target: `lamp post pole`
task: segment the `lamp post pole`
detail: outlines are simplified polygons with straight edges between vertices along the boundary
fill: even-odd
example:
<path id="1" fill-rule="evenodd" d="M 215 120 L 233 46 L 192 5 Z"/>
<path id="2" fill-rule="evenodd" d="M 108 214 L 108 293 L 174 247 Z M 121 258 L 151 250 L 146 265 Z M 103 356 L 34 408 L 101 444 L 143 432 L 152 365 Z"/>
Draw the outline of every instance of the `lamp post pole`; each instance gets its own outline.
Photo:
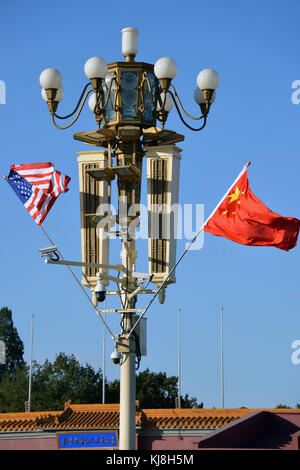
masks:
<path id="1" fill-rule="evenodd" d="M 104 324 L 103 333 L 103 348 L 102 355 L 103 353 L 102 370 L 102 403 L 105 404 L 105 389 L 106 369 L 106 328 Z M 104 314 L 104 320 L 106 323 L 106 314 Z"/>
<path id="2" fill-rule="evenodd" d="M 136 414 L 136 387 L 135 364 L 135 360 L 136 356 L 133 347 L 134 349 L 132 338 L 128 338 L 128 346 L 129 352 L 123 353 L 123 361 L 120 367 L 120 405 L 119 450 L 135 450 L 136 448 L 135 424 Z M 129 329 L 132 327 L 131 315 L 125 314 L 123 319 L 125 327 Z"/>
<path id="3" fill-rule="evenodd" d="M 135 364 L 136 356 L 135 343 L 132 336 L 127 339 L 123 339 L 119 350 L 122 351 L 123 356 L 120 368 L 120 405 L 119 450 L 136 450 L 135 424 L 136 414 L 136 385 Z M 134 291 L 134 282 L 131 275 L 134 269 L 137 253 L 135 249 L 135 241 L 127 238 L 127 233 L 122 241 L 122 246 L 121 257 L 122 263 L 125 268 L 124 276 L 127 290 Z M 132 318 L 132 314 L 128 313 L 123 313 L 121 322 L 122 328 L 122 332 L 126 333 L 130 332 L 133 325 Z M 128 309 L 134 308 L 135 304 L 135 298 L 127 299 L 123 295 L 123 300 L 124 306 Z M 127 227 L 124 227 L 124 231 L 126 232 Z"/>

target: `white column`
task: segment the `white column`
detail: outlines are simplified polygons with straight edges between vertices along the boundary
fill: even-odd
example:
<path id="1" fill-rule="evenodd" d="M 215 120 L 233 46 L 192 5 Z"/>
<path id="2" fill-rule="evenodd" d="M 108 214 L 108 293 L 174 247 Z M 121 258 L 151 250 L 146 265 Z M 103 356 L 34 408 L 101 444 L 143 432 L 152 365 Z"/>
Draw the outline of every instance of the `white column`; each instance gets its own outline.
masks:
<path id="1" fill-rule="evenodd" d="M 135 430 L 136 410 L 136 388 L 135 365 L 135 353 L 124 353 L 124 357 L 125 359 L 123 363 L 120 367 L 120 424 L 119 447 L 120 450 L 136 450 L 136 434 Z"/>

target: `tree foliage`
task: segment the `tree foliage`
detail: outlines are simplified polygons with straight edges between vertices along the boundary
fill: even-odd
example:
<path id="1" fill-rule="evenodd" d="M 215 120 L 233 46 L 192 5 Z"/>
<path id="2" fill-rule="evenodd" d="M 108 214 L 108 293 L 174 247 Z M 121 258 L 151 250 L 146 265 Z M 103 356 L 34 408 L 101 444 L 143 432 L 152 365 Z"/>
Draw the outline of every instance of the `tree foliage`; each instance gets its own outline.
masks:
<path id="1" fill-rule="evenodd" d="M 25 363 L 23 359 L 24 350 L 24 346 L 22 341 L 19 336 L 17 330 L 14 326 L 12 318 L 12 314 L 11 310 L 6 307 L 2 307 L 0 311 L 0 339 L 4 341 L 6 346 L 6 364 L 4 365 L 0 364 L 0 381 L 4 372 L 6 371 L 10 374 L 15 373 L 17 369 L 25 366 Z"/>
<path id="2" fill-rule="evenodd" d="M 82 366 L 74 355 L 68 355 L 60 352 L 52 363 L 47 359 L 43 364 L 39 364 L 34 360 L 32 370 L 31 411 L 50 411 L 62 410 L 65 402 L 70 400 L 74 404 L 87 404 L 102 403 L 102 373 L 100 369 L 96 371 L 88 364 Z M 25 402 L 28 398 L 29 376 L 29 368 L 23 360 L 24 347 L 12 320 L 12 312 L 5 306 L 0 311 L 0 339 L 4 340 L 6 344 L 7 363 L 0 371 L 0 412 L 17 412 L 24 411 Z M 154 373 L 147 369 L 137 374 L 136 391 L 136 397 L 142 408 L 175 408 L 175 398 L 178 396 L 177 377 L 173 376 L 167 377 L 165 372 Z M 105 383 L 105 403 L 119 403 L 120 397 L 120 380 Z M 200 407 L 204 404 L 198 405 L 196 399 L 186 396 L 180 400 L 183 407 Z"/>
<path id="3" fill-rule="evenodd" d="M 28 366 L 20 367 L 12 374 L 10 374 L 6 370 L 2 375 L 0 386 L 0 413 L 11 412 L 24 412 L 25 402 L 28 398 Z"/>
<path id="4" fill-rule="evenodd" d="M 74 404 L 87 404 L 102 403 L 102 374 L 100 370 L 96 371 L 89 365 L 82 366 L 74 356 L 59 353 L 52 364 L 48 359 L 43 364 L 33 363 L 32 373 L 31 411 L 57 411 L 62 410 L 65 402 L 69 400 Z M 147 369 L 137 374 L 137 390 L 136 397 L 142 408 L 174 408 L 178 392 L 177 385 L 177 376 L 167 377 L 165 372 L 154 373 Z M 29 367 L 18 368 L 14 374 L 4 373 L 0 385 L 0 412 L 17 412 L 24 411 L 24 404 L 28 397 Z M 105 403 L 119 403 L 120 385 L 119 379 L 105 384 Z M 189 398 L 187 394 L 181 401 L 183 407 L 202 407 L 203 404 L 198 405 L 195 398 Z"/>
<path id="5" fill-rule="evenodd" d="M 178 395 L 178 378 L 175 376 L 167 377 L 166 372 L 158 372 L 160 373 L 151 372 L 148 368 L 137 375 L 136 387 L 137 389 L 137 400 L 139 400 L 142 408 L 175 408 L 175 399 Z M 187 394 L 181 401 L 182 407 L 187 408 L 193 408 L 197 406 L 197 402 L 196 398 L 189 399 Z"/>
<path id="6" fill-rule="evenodd" d="M 100 403 L 102 391 L 102 375 L 101 371 L 95 371 L 90 365 L 82 366 L 73 355 L 68 356 L 63 353 L 59 353 L 53 363 L 47 360 L 41 365 L 34 363 L 32 378 L 32 404 L 36 410 L 61 410 L 63 405 L 66 401 L 71 400 L 73 404 L 86 403 Z"/>

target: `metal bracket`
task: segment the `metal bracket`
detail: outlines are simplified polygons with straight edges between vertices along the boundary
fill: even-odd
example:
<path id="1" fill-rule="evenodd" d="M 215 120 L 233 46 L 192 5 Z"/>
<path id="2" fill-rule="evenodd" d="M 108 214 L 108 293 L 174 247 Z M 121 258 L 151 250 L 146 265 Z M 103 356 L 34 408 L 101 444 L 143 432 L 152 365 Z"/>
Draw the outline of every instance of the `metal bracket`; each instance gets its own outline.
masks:
<path id="1" fill-rule="evenodd" d="M 60 260 L 56 261 L 52 259 L 47 259 L 46 258 L 45 263 L 49 264 L 66 265 L 77 266 L 88 267 L 101 268 L 112 269 L 123 272 L 126 272 L 126 268 L 121 264 L 112 265 L 104 264 L 100 264 L 81 262 L 62 260 L 64 261 Z"/>
<path id="2" fill-rule="evenodd" d="M 102 310 L 97 310 L 98 313 L 118 313 L 122 314 L 126 313 L 130 313 L 130 314 L 138 312 L 142 312 L 145 310 L 143 309 L 106 309 Z"/>

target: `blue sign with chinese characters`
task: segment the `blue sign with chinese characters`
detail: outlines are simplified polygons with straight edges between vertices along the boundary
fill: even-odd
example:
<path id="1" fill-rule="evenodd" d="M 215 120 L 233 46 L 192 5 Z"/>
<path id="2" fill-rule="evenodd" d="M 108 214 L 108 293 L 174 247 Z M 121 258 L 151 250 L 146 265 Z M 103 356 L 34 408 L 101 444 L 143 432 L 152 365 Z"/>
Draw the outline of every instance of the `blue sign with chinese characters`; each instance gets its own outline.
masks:
<path id="1" fill-rule="evenodd" d="M 118 435 L 116 431 L 106 432 L 96 432 L 92 431 L 90 432 L 73 432 L 57 433 L 58 447 L 60 449 L 118 449 Z"/>

